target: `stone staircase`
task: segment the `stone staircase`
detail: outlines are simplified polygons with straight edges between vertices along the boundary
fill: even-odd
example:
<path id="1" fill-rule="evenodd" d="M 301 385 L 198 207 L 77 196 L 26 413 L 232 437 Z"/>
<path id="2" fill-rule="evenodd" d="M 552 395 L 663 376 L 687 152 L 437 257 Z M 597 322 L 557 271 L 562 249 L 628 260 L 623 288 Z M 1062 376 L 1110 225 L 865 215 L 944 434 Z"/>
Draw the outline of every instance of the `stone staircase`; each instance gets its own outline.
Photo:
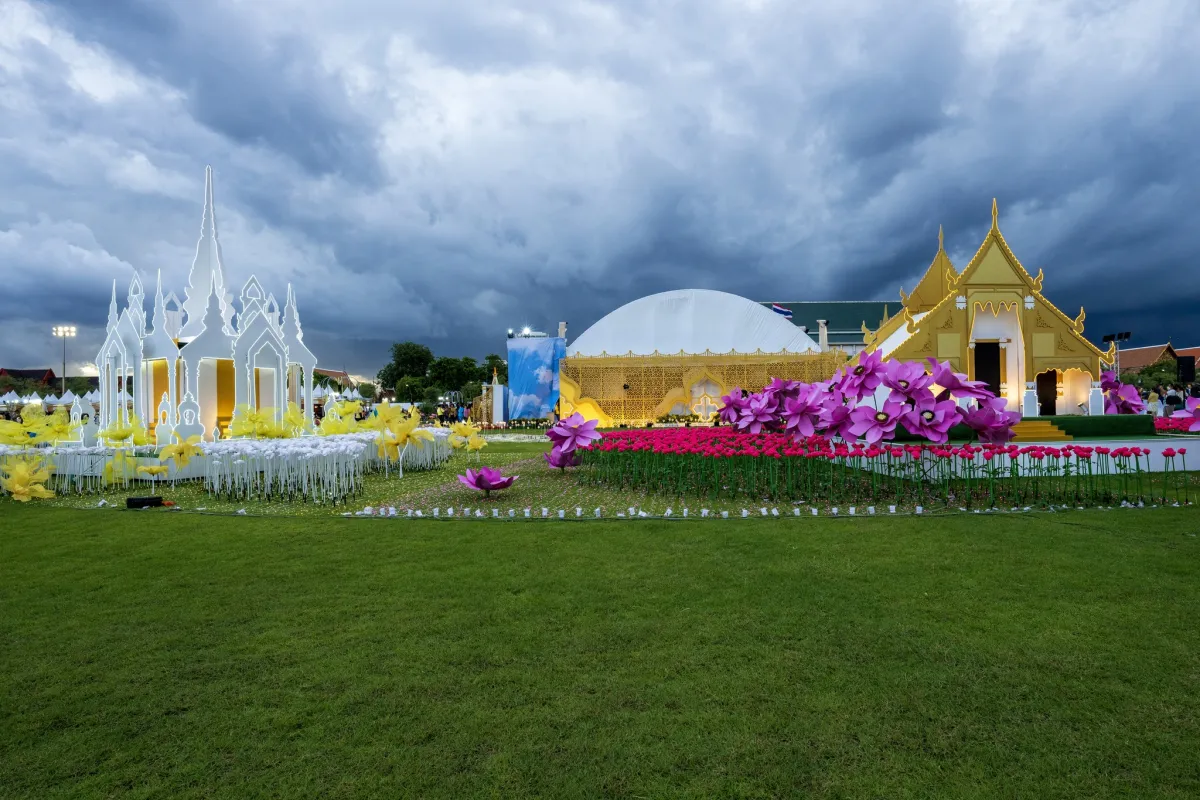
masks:
<path id="1" fill-rule="evenodd" d="M 1036 418 L 1026 418 L 1016 424 L 1013 428 L 1015 435 L 1013 441 L 1018 443 L 1023 442 L 1060 442 L 1071 441 L 1072 437 L 1064 432 L 1050 421 Z"/>

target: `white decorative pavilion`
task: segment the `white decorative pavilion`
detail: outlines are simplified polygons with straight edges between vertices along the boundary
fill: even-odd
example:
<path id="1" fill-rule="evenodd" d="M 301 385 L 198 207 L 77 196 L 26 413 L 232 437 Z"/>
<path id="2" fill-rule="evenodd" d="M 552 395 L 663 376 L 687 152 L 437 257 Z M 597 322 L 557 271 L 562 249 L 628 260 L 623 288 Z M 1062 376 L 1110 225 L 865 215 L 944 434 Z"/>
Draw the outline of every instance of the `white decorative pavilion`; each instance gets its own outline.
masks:
<path id="1" fill-rule="evenodd" d="M 160 271 L 151 322 L 148 330 L 141 279 L 135 274 L 128 289 L 126 307 L 118 312 L 115 280 L 110 304 L 106 338 L 95 360 L 100 373 L 100 426 L 129 422 L 130 404 L 121 400 L 126 391 L 132 398 L 132 410 L 153 431 L 158 444 L 168 444 L 177 428 L 182 435 L 202 434 L 206 441 L 225 436 L 236 406 L 244 403 L 256 409 L 273 408 L 279 422 L 289 401 L 302 403 L 308 427 L 313 423 L 313 372 L 318 360 L 305 345 L 294 294 L 289 283 L 283 316 L 274 295 L 266 294 L 254 275 L 242 287 L 235 316 L 234 300 L 226 285 L 215 216 L 211 166 L 206 168 L 202 230 L 182 305 L 173 293 L 164 298 Z"/>

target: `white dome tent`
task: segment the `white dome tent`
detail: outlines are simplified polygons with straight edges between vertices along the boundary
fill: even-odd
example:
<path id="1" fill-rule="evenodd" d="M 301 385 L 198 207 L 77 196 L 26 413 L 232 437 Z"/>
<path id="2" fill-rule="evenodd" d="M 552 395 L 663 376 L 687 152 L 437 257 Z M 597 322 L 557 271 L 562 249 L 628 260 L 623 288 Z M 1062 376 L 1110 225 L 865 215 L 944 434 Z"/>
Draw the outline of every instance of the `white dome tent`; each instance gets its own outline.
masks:
<path id="1" fill-rule="evenodd" d="M 691 289 L 665 292 L 644 297 L 626 304 L 611 312 L 590 327 L 567 347 L 567 356 L 636 355 L 668 354 L 789 353 L 817 352 L 819 347 L 805 332 L 784 318 L 759 304 L 739 296 L 714 290 Z"/>
<path id="2" fill-rule="evenodd" d="M 577 412 L 606 426 L 682 420 L 690 424 L 711 422 L 722 395 L 738 387 L 754 392 L 776 377 L 800 380 L 823 380 L 848 359 L 846 354 L 837 350 L 823 352 L 807 333 L 767 307 L 737 295 L 712 290 L 694 289 L 658 293 L 627 303 L 603 317 L 568 345 L 560 369 L 560 415 Z"/>

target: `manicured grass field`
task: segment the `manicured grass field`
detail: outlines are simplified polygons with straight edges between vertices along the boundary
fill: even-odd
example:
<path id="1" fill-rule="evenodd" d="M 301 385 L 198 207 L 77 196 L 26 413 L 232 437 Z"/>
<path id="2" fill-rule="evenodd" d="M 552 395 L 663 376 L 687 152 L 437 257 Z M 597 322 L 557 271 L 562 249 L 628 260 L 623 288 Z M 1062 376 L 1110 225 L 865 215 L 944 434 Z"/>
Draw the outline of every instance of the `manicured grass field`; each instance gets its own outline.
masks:
<path id="1" fill-rule="evenodd" d="M 510 797 L 1197 797 L 1200 785 L 1200 514 L 1191 508 L 1027 515 L 728 521 L 450 522 L 324 518 L 293 519 L 22 507 L 0 507 L 0 795 L 7 798 Z"/>

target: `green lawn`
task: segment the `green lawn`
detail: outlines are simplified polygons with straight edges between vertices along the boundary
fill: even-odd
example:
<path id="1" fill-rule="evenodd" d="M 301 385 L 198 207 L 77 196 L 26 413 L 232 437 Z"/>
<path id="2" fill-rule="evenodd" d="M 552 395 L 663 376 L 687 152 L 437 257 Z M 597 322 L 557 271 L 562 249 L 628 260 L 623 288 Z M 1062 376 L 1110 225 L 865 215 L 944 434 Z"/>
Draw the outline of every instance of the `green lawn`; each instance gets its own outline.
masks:
<path id="1" fill-rule="evenodd" d="M 1197 797 L 1200 787 L 1200 513 L 1184 509 L 923 518 L 718 521 L 482 522 L 231 517 L 165 512 L 88 511 L 8 504 L 0 509 L 0 796 L 29 798 L 486 797 Z"/>

